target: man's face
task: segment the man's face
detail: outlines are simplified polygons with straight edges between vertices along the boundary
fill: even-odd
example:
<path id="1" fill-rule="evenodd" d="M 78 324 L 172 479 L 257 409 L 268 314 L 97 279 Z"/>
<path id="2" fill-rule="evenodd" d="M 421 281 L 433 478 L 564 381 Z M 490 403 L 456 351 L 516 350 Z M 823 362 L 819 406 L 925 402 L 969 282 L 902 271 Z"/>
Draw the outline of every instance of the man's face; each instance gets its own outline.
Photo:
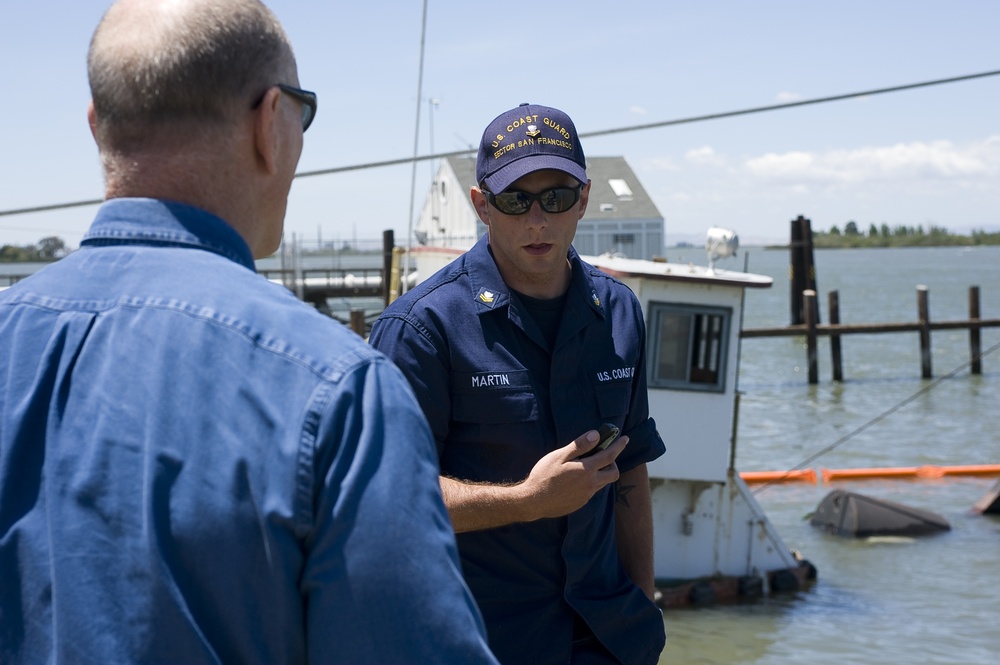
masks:
<path id="1" fill-rule="evenodd" d="M 562 294 L 569 284 L 569 273 L 567 255 L 575 234 L 578 223 L 585 213 L 590 187 L 589 181 L 583 188 L 578 202 L 567 211 L 560 213 L 545 212 L 538 201 L 533 201 L 529 210 L 522 215 L 507 215 L 489 203 L 484 195 L 476 190 L 474 201 L 480 217 L 489 229 L 489 241 L 494 258 L 505 281 L 511 288 L 526 295 L 542 298 L 551 298 Z M 514 182 L 506 191 L 518 191 L 535 194 L 553 187 L 579 187 L 580 183 L 570 175 L 558 170 L 541 170 L 529 174 Z"/>

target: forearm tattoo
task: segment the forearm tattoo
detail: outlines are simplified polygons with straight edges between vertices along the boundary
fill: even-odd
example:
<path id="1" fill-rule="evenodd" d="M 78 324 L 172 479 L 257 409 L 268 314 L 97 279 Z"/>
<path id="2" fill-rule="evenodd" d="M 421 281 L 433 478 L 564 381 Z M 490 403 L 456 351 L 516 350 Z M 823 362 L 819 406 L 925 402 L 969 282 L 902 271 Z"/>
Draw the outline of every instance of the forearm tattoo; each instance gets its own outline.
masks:
<path id="1" fill-rule="evenodd" d="M 636 485 L 625 485 L 620 482 L 622 481 L 615 481 L 615 489 L 616 503 L 623 504 L 626 508 L 630 507 L 628 498 L 628 494 L 635 489 Z"/>

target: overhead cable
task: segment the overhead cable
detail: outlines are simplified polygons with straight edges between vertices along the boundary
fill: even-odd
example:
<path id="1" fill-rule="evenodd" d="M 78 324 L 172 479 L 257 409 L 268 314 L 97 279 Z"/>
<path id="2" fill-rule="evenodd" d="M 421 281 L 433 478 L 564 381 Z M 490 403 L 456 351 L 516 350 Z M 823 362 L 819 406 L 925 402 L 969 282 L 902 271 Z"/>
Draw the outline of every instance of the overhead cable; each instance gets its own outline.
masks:
<path id="1" fill-rule="evenodd" d="M 681 125 L 805 106 L 916 89 L 989 77 L 1000 75 L 1000 70 L 984 72 L 844 94 L 801 100 L 770 105 L 643 124 L 580 133 L 580 138 L 588 138 Z M 300 178 L 384 167 L 471 154 L 476 151 L 469 149 L 393 159 L 339 167 L 299 172 L 294 177 Z M 99 204 L 101 199 L 83 201 L 9 210 L 0 210 L 0 216 L 23 214 Z"/>

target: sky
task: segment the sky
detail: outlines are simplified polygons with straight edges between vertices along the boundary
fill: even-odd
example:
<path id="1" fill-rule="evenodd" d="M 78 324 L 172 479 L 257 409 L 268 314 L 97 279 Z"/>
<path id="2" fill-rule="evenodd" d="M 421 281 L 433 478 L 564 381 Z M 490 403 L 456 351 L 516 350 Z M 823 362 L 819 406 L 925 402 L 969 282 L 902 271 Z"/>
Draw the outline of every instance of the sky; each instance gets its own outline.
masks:
<path id="1" fill-rule="evenodd" d="M 1000 3 L 990 0 L 699 1 L 637 0 L 511 3 L 427 0 L 426 31 L 422 38 L 423 0 L 364 1 L 274 0 L 268 4 L 284 25 L 296 53 L 301 86 L 319 93 L 318 116 L 306 135 L 298 172 L 340 168 L 475 148 L 486 125 L 498 114 L 523 102 L 554 106 L 569 113 L 581 134 L 1000 70 L 996 33 L 1000 20 Z M 958 232 L 1000 229 L 1000 75 L 968 81 L 830 103 L 583 139 L 587 156 L 624 156 L 665 219 L 666 241 L 702 242 L 711 225 L 735 229 L 743 245 L 788 241 L 790 221 L 804 214 L 818 231 L 846 225 L 939 226 Z M 85 62 L 90 37 L 108 3 L 96 0 L 9 0 L 0 14 L 0 119 L 5 157 L 0 162 L 0 211 L 98 199 L 104 194 L 97 152 L 85 120 L 89 98 Z M 289 196 L 285 239 L 357 242 L 378 241 L 389 228 L 403 245 L 431 183 L 434 161 L 425 161 L 296 178 Z M 0 216 L 0 244 L 32 244 L 54 234 L 76 247 L 97 209 L 94 205 L 57 211 Z"/>

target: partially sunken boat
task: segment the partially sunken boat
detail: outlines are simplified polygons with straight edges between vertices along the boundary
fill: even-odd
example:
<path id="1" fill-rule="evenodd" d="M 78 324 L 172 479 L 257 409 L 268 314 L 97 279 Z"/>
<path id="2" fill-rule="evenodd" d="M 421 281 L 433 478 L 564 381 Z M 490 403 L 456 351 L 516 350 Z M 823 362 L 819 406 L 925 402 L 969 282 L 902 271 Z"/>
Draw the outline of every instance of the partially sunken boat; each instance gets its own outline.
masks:
<path id="1" fill-rule="evenodd" d="M 745 289 L 770 288 L 771 277 L 713 268 L 714 258 L 724 257 L 736 249 L 735 233 L 715 228 L 709 232 L 709 267 L 609 256 L 583 256 L 584 260 L 629 286 L 641 302 L 647 326 L 647 378 L 651 413 L 665 433 L 666 454 L 648 465 L 653 505 L 656 583 L 661 607 L 672 607 L 730 601 L 801 589 L 817 575 L 814 567 L 787 547 L 735 468 L 735 448 L 739 335 Z M 413 248 L 418 276 L 428 277 L 468 248 L 442 245 Z"/>
<path id="2" fill-rule="evenodd" d="M 985 514 L 1000 515 L 1000 481 L 998 481 L 986 494 L 977 501 L 973 508 L 973 512 L 981 514 Z"/>
<path id="3" fill-rule="evenodd" d="M 832 534 L 845 537 L 864 538 L 883 536 L 914 537 L 930 535 L 950 531 L 950 525 L 944 517 L 930 511 L 845 490 L 833 490 L 821 501 L 810 521 L 811 525 Z"/>

